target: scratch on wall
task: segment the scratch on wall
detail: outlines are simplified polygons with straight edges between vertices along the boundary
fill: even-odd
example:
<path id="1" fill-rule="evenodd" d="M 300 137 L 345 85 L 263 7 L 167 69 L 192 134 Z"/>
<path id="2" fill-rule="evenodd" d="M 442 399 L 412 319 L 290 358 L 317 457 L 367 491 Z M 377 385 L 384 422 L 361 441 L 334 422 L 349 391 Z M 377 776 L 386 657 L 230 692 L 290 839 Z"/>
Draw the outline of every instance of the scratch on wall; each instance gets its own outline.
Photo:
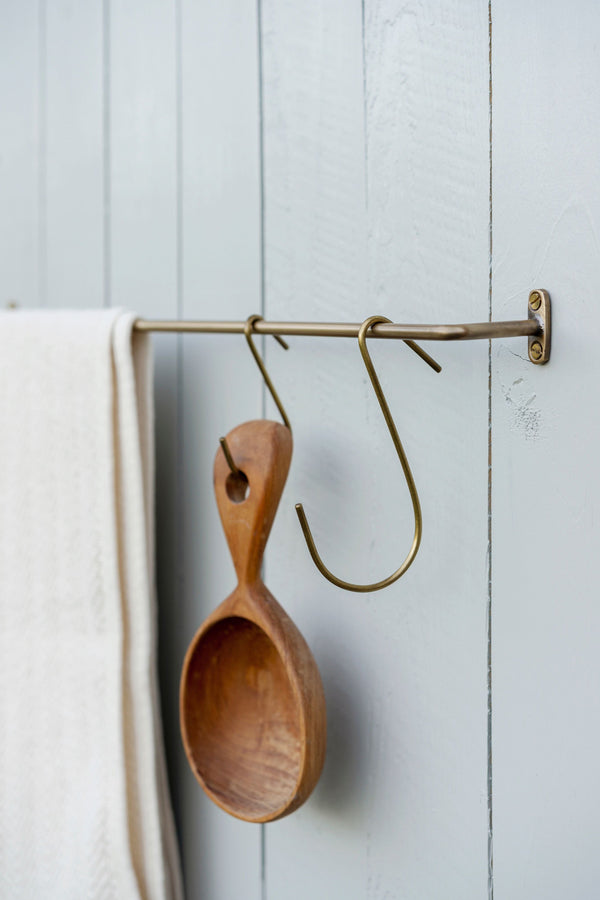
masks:
<path id="1" fill-rule="evenodd" d="M 503 396 L 511 411 L 510 427 L 511 431 L 521 433 L 526 439 L 534 441 L 542 437 L 542 418 L 540 409 L 535 405 L 537 395 L 529 390 L 524 379 L 521 377 L 516 379 L 508 386 L 502 385 Z"/>

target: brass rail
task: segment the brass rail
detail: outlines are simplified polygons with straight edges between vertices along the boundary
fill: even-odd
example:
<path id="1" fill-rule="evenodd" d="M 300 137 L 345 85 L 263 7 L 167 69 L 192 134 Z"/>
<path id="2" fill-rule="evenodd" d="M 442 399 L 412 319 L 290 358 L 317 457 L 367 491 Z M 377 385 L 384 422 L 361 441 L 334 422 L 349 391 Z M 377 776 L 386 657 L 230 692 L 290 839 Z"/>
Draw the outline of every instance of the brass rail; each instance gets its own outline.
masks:
<path id="1" fill-rule="evenodd" d="M 443 341 L 489 339 L 504 337 L 537 336 L 543 334 L 543 325 L 538 318 L 524 320 L 446 325 L 377 324 L 371 327 L 369 338 L 428 340 Z M 268 335 L 311 336 L 357 338 L 362 323 L 291 322 L 257 321 L 254 326 L 254 333 Z M 147 332 L 206 333 L 243 334 L 246 321 L 147 320 L 139 318 L 135 324 L 136 330 Z"/>

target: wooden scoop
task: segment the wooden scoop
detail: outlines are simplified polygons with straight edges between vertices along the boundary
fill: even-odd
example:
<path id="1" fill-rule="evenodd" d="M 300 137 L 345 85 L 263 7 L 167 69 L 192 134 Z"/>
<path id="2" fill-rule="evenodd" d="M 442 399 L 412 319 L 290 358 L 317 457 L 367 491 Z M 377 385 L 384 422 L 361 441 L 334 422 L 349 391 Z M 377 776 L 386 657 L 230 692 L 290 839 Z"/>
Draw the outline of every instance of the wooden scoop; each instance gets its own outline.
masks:
<path id="1" fill-rule="evenodd" d="M 292 451 L 291 431 L 277 422 L 261 420 L 238 425 L 225 439 L 239 472 L 233 474 L 220 448 L 214 463 L 214 482 L 217 504 L 239 582 L 235 590 L 199 628 L 185 656 L 180 689 L 180 717 L 184 747 L 194 774 L 209 797 L 226 812 L 250 822 L 264 822 L 283 817 L 299 807 L 312 792 L 323 766 L 326 743 L 326 718 L 324 694 L 318 669 L 304 638 L 259 578 L 262 558 L 288 472 Z"/>

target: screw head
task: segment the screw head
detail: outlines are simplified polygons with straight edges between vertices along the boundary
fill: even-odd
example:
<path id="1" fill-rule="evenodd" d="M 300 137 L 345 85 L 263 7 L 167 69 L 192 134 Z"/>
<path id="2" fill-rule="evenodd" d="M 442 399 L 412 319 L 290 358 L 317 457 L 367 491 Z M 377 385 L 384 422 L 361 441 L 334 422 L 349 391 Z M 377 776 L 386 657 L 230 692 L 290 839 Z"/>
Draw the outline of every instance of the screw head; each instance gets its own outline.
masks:
<path id="1" fill-rule="evenodd" d="M 542 301 L 540 294 L 536 290 L 530 294 L 529 301 L 530 308 L 535 311 L 536 311 L 540 308 Z"/>
<path id="2" fill-rule="evenodd" d="M 541 343 L 537 340 L 532 342 L 529 351 L 530 358 L 534 361 L 540 360 L 543 354 L 543 348 Z"/>

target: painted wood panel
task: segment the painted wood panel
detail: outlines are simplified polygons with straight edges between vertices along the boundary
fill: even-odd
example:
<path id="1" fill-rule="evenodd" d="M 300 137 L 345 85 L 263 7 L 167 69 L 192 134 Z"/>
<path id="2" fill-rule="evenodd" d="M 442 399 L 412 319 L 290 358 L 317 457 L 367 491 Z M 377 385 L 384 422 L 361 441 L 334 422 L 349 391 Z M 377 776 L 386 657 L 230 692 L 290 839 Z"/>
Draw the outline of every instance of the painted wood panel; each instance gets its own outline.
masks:
<path id="1" fill-rule="evenodd" d="M 39 73 L 43 47 L 40 41 L 38 3 L 31 0 L 16 4 L 4 0 L 0 5 L 2 31 L 0 61 L 0 169 L 0 268 L 2 274 L 1 307 L 15 301 L 21 306 L 36 306 L 41 302 L 40 271 L 40 154 L 41 106 Z"/>
<path id="2" fill-rule="evenodd" d="M 600 8 L 594 2 L 580 2 L 567 13 L 563 4 L 553 0 L 541 6 L 513 3 L 493 4 L 493 153 L 494 317 L 521 316 L 529 289 L 535 286 L 549 289 L 554 303 L 554 342 L 551 362 L 543 368 L 529 365 L 522 343 L 496 343 L 493 358 L 493 651 L 494 879 L 496 900 L 542 897 L 548 900 L 597 895 L 600 865 L 596 849 L 598 780 L 597 747 L 600 724 L 598 635 L 600 626 L 595 569 L 599 531 L 600 490 L 596 470 L 596 449 L 600 428 L 596 399 L 600 370 L 594 342 L 600 325 L 600 277 L 598 231 L 600 226 L 599 124 L 598 107 Z"/>
<path id="3" fill-rule="evenodd" d="M 293 897 L 366 896 L 364 819 L 371 773 L 367 760 L 370 668 L 366 670 L 362 638 L 365 633 L 364 601 L 340 593 L 316 574 L 307 553 L 293 507 L 301 499 L 322 546 L 324 531 L 336 547 L 356 534 L 353 550 L 361 547 L 361 524 L 368 509 L 366 491 L 353 489 L 355 476 L 366 477 L 358 457 L 369 397 L 363 384 L 355 347 L 337 340 L 291 340 L 287 354 L 274 345 L 267 348 L 270 371 L 291 419 L 295 445 L 290 474 L 266 554 L 265 582 L 299 627 L 313 651 L 324 682 L 328 719 L 328 754 L 320 784 L 307 804 L 290 818 L 266 827 L 267 897 Z M 269 319 L 358 320 L 365 315 L 366 263 L 365 180 L 361 9 L 359 3 L 313 2 L 303 7 L 293 2 L 263 3 L 263 96 L 265 136 L 266 308 Z M 327 561 L 339 567 L 349 555 L 343 554 Z M 269 402 L 267 413 L 276 418 L 276 410 Z M 362 575 L 358 567 L 343 577 Z"/>
<path id="4" fill-rule="evenodd" d="M 103 0 L 75 4 L 68 0 L 43 4 L 43 34 L 45 69 L 41 74 L 44 100 L 44 145 L 40 155 L 44 175 L 43 200 L 45 215 L 45 301 L 48 306 L 58 308 L 71 307 L 86 308 L 103 306 L 104 296 L 104 246 L 103 75 Z"/>
<path id="5" fill-rule="evenodd" d="M 181 305 L 180 314 L 188 318 L 243 318 L 261 310 L 260 200 L 258 36 L 255 4 L 236 0 L 214 4 L 183 0 L 181 11 Z M 191 335 L 182 340 L 180 397 L 182 406 L 179 470 L 180 510 L 179 591 L 176 656 L 168 657 L 178 680 L 185 649 L 205 616 L 233 590 L 236 581 L 216 508 L 212 484 L 212 470 L 219 437 L 243 421 L 262 417 L 262 383 L 243 337 L 211 337 Z M 177 743 L 176 777 L 188 896 L 205 900 L 259 899 L 262 889 L 261 827 L 241 822 L 220 811 L 202 792 L 183 757 L 177 724 L 173 721 L 171 740 Z"/>
<path id="6" fill-rule="evenodd" d="M 105 304 L 132 309 L 147 317 L 176 317 L 178 313 L 177 225 L 176 20 L 174 4 L 161 0 L 145 4 L 106 0 L 103 5 L 103 86 L 104 114 L 103 147 Z M 178 391 L 178 356 L 176 339 L 158 335 L 154 343 L 156 426 L 156 538 L 159 647 L 163 720 L 168 757 L 171 762 L 177 751 L 177 631 L 181 606 L 177 563 L 180 534 L 179 451 L 181 412 Z M 178 801 L 175 763 L 170 772 L 175 809 Z"/>
<path id="7" fill-rule="evenodd" d="M 325 562 L 341 577 L 364 582 L 393 572 L 411 542 L 412 522 L 406 488 L 354 343 L 294 341 L 288 355 L 269 350 L 269 361 L 295 430 L 295 458 L 266 563 L 267 583 L 303 630 L 321 666 L 329 708 L 329 751 L 324 774 L 313 800 L 288 820 L 268 826 L 266 848 L 268 897 L 299 897 L 484 897 L 487 891 L 486 690 L 487 520 L 487 347 L 478 345 L 432 349 L 446 369 L 437 377 L 400 344 L 372 348 L 421 491 L 425 524 L 423 548 L 412 570 L 389 591 L 367 596 L 344 594 L 324 581 L 311 564 L 293 511 L 293 501 L 303 500 Z M 488 316 L 488 62 L 487 7 L 482 4 L 429 4 L 313 2 L 308 9 L 293 2 L 265 2 L 263 26 L 266 226 L 266 307 L 269 318 L 359 319 L 378 311 L 400 321 L 478 320 Z"/>

